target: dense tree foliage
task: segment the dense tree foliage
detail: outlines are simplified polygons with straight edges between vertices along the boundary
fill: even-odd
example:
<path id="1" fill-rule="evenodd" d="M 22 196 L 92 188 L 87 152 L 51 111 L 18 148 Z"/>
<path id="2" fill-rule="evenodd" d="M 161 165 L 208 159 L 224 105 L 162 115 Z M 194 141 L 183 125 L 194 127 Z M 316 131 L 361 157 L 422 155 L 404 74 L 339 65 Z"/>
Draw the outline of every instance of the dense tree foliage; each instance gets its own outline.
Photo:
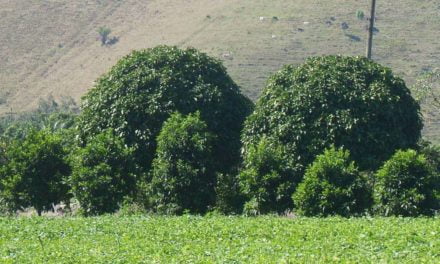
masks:
<path id="1" fill-rule="evenodd" d="M 4 163 L 0 169 L 0 191 L 1 201 L 8 210 L 12 212 L 31 206 L 35 208 L 39 215 L 43 211 L 52 209 L 52 205 L 62 201 L 69 202 L 68 187 L 65 180 L 70 173 L 70 167 L 66 159 L 67 153 L 63 146 L 61 137 L 45 130 L 39 131 L 34 130 L 29 132 L 23 140 L 14 140 L 7 146 L 3 153 L 2 158 Z"/>
<path id="2" fill-rule="evenodd" d="M 393 215 L 408 216 L 416 216 L 421 214 L 432 215 L 436 210 L 440 210 L 440 173 L 438 169 L 433 167 L 423 154 L 419 154 L 414 150 L 409 150 L 405 151 L 399 150 L 383 166 L 376 174 L 375 192 L 374 193 L 377 213 L 387 216 Z"/>
<path id="3" fill-rule="evenodd" d="M 157 212 L 168 214 L 180 214 L 186 211 L 193 213 L 202 213 L 206 212 L 209 206 L 213 206 L 215 201 L 215 195 L 214 188 L 216 181 L 216 174 L 213 167 L 212 148 L 213 137 L 208 131 L 206 123 L 200 120 L 200 114 L 198 112 L 185 117 L 178 113 L 173 114 L 164 124 L 162 129 L 158 137 L 158 144 L 156 156 L 153 162 L 152 169 L 152 176 L 150 194 L 152 204 Z"/>
<path id="4" fill-rule="evenodd" d="M 316 160 L 307 169 L 303 180 L 299 185 L 293 196 L 296 212 L 299 214 L 307 216 L 322 216 L 337 215 L 346 216 L 359 215 L 372 206 L 372 194 L 370 189 L 367 184 L 367 180 L 361 176 L 358 169 L 350 158 L 349 152 L 342 149 L 337 150 L 333 147 L 325 150 L 323 154 L 317 156 Z"/>
<path id="5" fill-rule="evenodd" d="M 244 149 L 244 164 L 248 171 L 252 165 L 249 153 L 260 141 L 262 137 L 268 137 L 282 147 L 285 154 L 280 163 L 296 167 L 287 171 L 281 178 L 296 185 L 302 178 L 306 166 L 312 162 L 316 156 L 332 145 L 349 150 L 353 159 L 359 166 L 361 170 L 374 170 L 392 155 L 396 149 L 414 147 L 420 136 L 422 123 L 417 102 L 413 99 L 403 80 L 393 75 L 391 70 L 365 58 L 357 57 L 326 56 L 307 59 L 305 64 L 298 67 L 289 65 L 284 67 L 270 78 L 261 96 L 256 105 L 254 113 L 246 120 L 242 138 Z M 291 196 L 287 192 L 282 196 Z M 286 172 L 276 172 L 282 174 Z"/>
<path id="6" fill-rule="evenodd" d="M 76 199 L 78 200 L 85 215 L 94 215 L 115 212 L 126 197 L 131 198 L 136 194 L 136 170 L 133 157 L 133 150 L 126 147 L 121 139 L 115 135 L 112 130 L 106 130 L 101 133 L 91 138 L 86 146 L 77 150 L 72 159 L 72 173 L 70 180 L 72 191 Z"/>
<path id="7" fill-rule="evenodd" d="M 155 48 L 133 52 L 118 62 L 83 98 L 81 115 L 73 100 L 55 101 L 53 97 L 41 101 L 37 110 L 0 118 L 0 211 L 14 212 L 27 207 L 34 207 L 38 213 L 51 209 L 53 204 L 64 202 L 68 204 L 72 194 L 80 203 L 82 212 L 88 216 L 114 212 L 122 208 L 123 213 L 129 214 L 140 209 L 164 214 L 203 213 L 213 210 L 225 213 L 243 212 L 248 215 L 283 213 L 292 209 L 298 214 L 307 216 L 360 215 L 375 204 L 372 211 L 382 215 L 431 215 L 440 209 L 440 148 L 419 140 L 422 126 L 420 108 L 401 79 L 394 76 L 390 70 L 365 58 L 333 56 L 311 58 L 299 67 L 285 66 L 268 80 L 267 85 L 252 114 L 253 105 L 239 90 L 220 62 L 194 49 L 160 46 Z M 397 151 L 412 148 L 418 150 Z"/>
<path id="8" fill-rule="evenodd" d="M 164 122 L 173 112 L 177 111 L 185 115 L 199 110 L 201 119 L 206 122 L 208 129 L 217 137 L 213 143 L 213 154 L 219 168 L 225 171 L 231 170 L 239 161 L 240 133 L 244 119 L 251 111 L 252 103 L 240 93 L 239 89 L 229 76 L 220 62 L 194 49 L 181 50 L 176 47 L 160 46 L 155 48 L 133 52 L 119 61 L 110 71 L 99 79 L 95 87 L 88 92 L 83 98 L 82 106 L 83 110 L 79 123 L 81 137 L 86 143 L 88 137 L 100 133 L 103 129 L 112 128 L 120 136 L 124 138 L 126 144 L 135 148 L 138 164 L 149 170 L 155 153 L 156 145 L 156 138 Z"/>

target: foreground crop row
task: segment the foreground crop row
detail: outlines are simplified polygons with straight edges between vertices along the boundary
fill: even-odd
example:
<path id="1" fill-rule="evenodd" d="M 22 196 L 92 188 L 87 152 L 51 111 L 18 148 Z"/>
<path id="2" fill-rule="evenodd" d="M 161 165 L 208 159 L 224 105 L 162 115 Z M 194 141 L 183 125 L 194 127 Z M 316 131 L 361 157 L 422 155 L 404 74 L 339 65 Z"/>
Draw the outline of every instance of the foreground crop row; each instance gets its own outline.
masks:
<path id="1" fill-rule="evenodd" d="M 171 217 L 156 217 L 134 216 L 129 217 L 106 216 L 85 218 L 0 218 L 0 263 L 175 263 L 179 262 L 192 263 L 196 262 L 209 263 L 250 263 L 335 262 L 376 263 L 380 262 L 401 263 L 415 262 L 430 263 L 438 263 L 440 259 L 440 218 L 362 218 L 354 219 L 332 218 L 323 219 L 307 218 L 257 217 L 253 218 L 239 217 L 199 217 L 193 216 Z"/>

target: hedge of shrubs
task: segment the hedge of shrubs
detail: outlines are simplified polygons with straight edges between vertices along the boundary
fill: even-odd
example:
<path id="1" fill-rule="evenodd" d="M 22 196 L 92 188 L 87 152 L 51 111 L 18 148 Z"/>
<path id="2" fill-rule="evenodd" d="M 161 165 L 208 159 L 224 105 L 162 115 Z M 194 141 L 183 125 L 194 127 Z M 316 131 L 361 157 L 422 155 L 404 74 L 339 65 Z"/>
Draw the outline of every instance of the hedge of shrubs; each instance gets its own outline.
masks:
<path id="1" fill-rule="evenodd" d="M 133 204 L 144 211 L 162 214 L 202 214 L 213 211 L 251 215 L 292 212 L 297 215 L 314 216 L 340 215 L 345 217 L 369 214 L 411 216 L 436 214 L 440 208 L 440 149 L 420 140 L 422 124 L 420 108 L 403 81 L 386 68 L 365 58 L 357 57 L 327 56 L 311 58 L 299 67 L 288 65 L 272 76 L 255 106 L 240 91 L 220 62 L 194 49 L 161 46 L 134 52 L 118 62 L 82 99 L 82 111 L 78 116 L 64 112 L 51 114 L 47 126 L 28 124 L 15 131 L 13 125 L 1 129 L 0 152 L 0 211 L 12 213 L 33 206 L 39 214 L 52 208 L 54 204 L 78 201 L 85 216 L 117 212 L 122 205 Z M 57 126 L 59 119 L 65 126 Z"/>

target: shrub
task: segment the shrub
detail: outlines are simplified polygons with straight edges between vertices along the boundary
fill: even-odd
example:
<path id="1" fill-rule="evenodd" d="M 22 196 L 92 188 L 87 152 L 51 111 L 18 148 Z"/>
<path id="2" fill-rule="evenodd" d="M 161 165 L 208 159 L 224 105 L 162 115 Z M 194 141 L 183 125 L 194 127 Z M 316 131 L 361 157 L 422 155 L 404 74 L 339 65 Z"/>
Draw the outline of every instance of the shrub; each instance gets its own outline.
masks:
<path id="1" fill-rule="evenodd" d="M 106 45 L 107 43 L 108 38 L 111 32 L 111 29 L 106 27 L 101 27 L 98 29 L 98 33 L 100 37 L 101 43 L 102 45 Z"/>
<path id="2" fill-rule="evenodd" d="M 122 140 L 115 135 L 112 130 L 107 130 L 92 138 L 86 146 L 77 150 L 72 159 L 72 164 L 73 170 L 70 178 L 70 182 L 74 196 L 78 200 L 85 215 L 94 215 L 115 212 L 126 197 L 129 198 L 134 196 L 136 192 L 136 172 L 133 159 L 133 150 L 125 146 Z"/>
<path id="3" fill-rule="evenodd" d="M 356 16 L 358 20 L 364 20 L 365 16 L 364 12 L 362 10 L 358 10 L 356 13 Z"/>
<path id="4" fill-rule="evenodd" d="M 244 168 L 240 174 L 239 179 L 241 189 L 248 201 L 245 206 L 245 214 L 261 214 L 273 212 L 280 213 L 291 207 L 292 203 L 290 195 L 293 191 L 295 187 L 295 182 L 286 179 L 286 175 L 290 175 L 289 170 L 296 169 L 290 164 L 282 162 L 286 154 L 281 146 L 267 138 L 263 137 L 257 145 L 251 147 L 246 154 Z"/>
<path id="5" fill-rule="evenodd" d="M 4 164 L 0 169 L 0 183 L 1 199 L 10 212 L 33 206 L 37 211 L 39 216 L 44 211 L 53 209 L 52 205 L 63 201 L 68 203 L 69 199 L 68 190 L 69 190 L 65 180 L 70 173 L 70 167 L 66 159 L 67 153 L 62 144 L 62 139 L 57 135 L 44 130 L 40 131 L 33 130 L 21 141 L 15 140 L 10 143 L 3 154 Z"/>
<path id="6" fill-rule="evenodd" d="M 283 148 L 285 153 L 278 163 L 291 164 L 297 168 L 280 177 L 290 184 L 297 184 L 302 179 L 305 168 L 313 161 L 316 156 L 332 145 L 349 150 L 353 159 L 361 170 L 375 170 L 394 153 L 395 149 L 413 147 L 420 137 L 422 123 L 417 102 L 413 99 L 403 80 L 394 76 L 391 70 L 362 57 L 325 56 L 308 59 L 301 67 L 286 66 L 269 79 L 268 83 L 256 105 L 255 110 L 246 120 L 242 136 L 244 165 L 250 169 L 253 165 L 247 160 L 251 155 L 247 155 L 263 137 L 269 136 Z M 284 193 L 285 198 L 293 193 Z"/>
<path id="7" fill-rule="evenodd" d="M 428 162 L 424 155 L 418 153 L 414 150 L 407 150 L 405 151 L 399 150 L 380 168 L 376 174 L 375 193 L 374 191 L 376 213 L 387 216 L 394 215 L 405 216 L 432 215 L 437 210 L 439 210 L 439 197 L 435 194 L 439 192 L 439 183 L 440 181 L 438 169 L 437 172 Z"/>
<path id="8" fill-rule="evenodd" d="M 316 160 L 307 169 L 303 180 L 299 185 L 293 196 L 296 212 L 299 214 L 307 216 L 322 216 L 337 215 L 346 216 L 358 215 L 362 213 L 372 205 L 372 195 L 366 179 L 362 177 L 354 163 L 350 159 L 349 151 L 343 150 L 342 148 L 338 150 L 333 147 L 325 150 L 323 154 L 317 156 Z"/>
<path id="9" fill-rule="evenodd" d="M 122 137 L 127 145 L 134 147 L 137 163 L 149 172 L 156 149 L 156 139 L 164 122 L 174 112 L 179 112 L 184 115 L 200 111 L 200 117 L 207 125 L 209 131 L 216 137 L 213 143 L 213 156 L 220 171 L 227 172 L 237 167 L 239 161 L 240 133 L 245 118 L 250 112 L 253 104 L 240 93 L 238 86 L 233 82 L 220 62 L 194 49 L 181 50 L 175 47 L 160 46 L 155 48 L 139 51 L 135 51 L 118 62 L 110 71 L 97 81 L 96 86 L 83 98 L 82 105 L 83 110 L 79 120 L 79 127 L 82 140 L 87 143 L 88 138 L 99 133 L 108 128 L 114 129 L 117 134 Z"/>
<path id="10" fill-rule="evenodd" d="M 215 197 L 214 187 L 216 182 L 216 174 L 212 165 L 213 161 L 212 156 L 212 145 L 213 137 L 208 131 L 206 123 L 200 120 L 200 115 L 198 112 L 185 117 L 178 113 L 173 114 L 165 123 L 157 139 L 158 143 L 157 153 L 152 165 L 151 197 L 154 208 L 157 212 L 168 214 L 181 214 L 185 211 L 193 213 L 203 213 L 207 211 L 208 207 L 214 205 Z"/>

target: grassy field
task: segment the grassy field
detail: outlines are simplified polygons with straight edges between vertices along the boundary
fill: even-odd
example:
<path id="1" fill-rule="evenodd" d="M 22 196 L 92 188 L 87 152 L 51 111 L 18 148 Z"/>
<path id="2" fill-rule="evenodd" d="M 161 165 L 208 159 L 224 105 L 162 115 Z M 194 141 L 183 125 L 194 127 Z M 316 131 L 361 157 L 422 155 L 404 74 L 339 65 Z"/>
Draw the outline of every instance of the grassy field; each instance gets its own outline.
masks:
<path id="1" fill-rule="evenodd" d="M 370 219 L 366 218 L 354 219 L 330 218 L 325 219 L 303 218 L 258 217 L 254 218 L 236 217 L 197 217 L 193 216 L 171 217 L 146 217 L 136 216 L 128 217 L 107 216 L 92 218 L 0 218 L 0 263 L 298 263 L 327 263 L 331 262 L 356 263 L 440 263 L 440 218 L 378 218 Z"/>
<path id="2" fill-rule="evenodd" d="M 151 47 L 161 44 L 177 45 L 183 47 L 192 46 L 223 60 L 233 78 L 252 99 L 258 98 L 268 76 L 285 64 L 300 64 L 309 56 L 328 54 L 363 55 L 365 51 L 366 20 L 358 20 L 356 16 L 357 10 L 368 14 L 369 1 L 349 0 L 324 1 L 320 0 L 298 0 L 292 1 L 270 0 L 147 0 L 96 0 L 80 1 L 58 0 L 49 1 L 35 0 L 0 0 L 0 114 L 23 111 L 35 107 L 39 97 L 68 95 L 77 99 L 93 86 L 94 81 L 131 50 Z M 378 1 L 376 26 L 379 30 L 375 37 L 374 58 L 378 62 L 390 67 L 410 84 L 423 72 L 440 66 L 440 42 L 438 36 L 440 29 L 440 7 L 437 0 L 397 0 L 393 1 Z M 112 31 L 111 36 L 119 37 L 119 42 L 110 46 L 102 46 L 98 38 L 97 29 L 102 26 L 108 26 Z M 432 138 L 440 138 L 439 116 L 426 125 L 425 134 Z M 341 23 L 347 23 L 348 29 L 341 29 Z"/>

